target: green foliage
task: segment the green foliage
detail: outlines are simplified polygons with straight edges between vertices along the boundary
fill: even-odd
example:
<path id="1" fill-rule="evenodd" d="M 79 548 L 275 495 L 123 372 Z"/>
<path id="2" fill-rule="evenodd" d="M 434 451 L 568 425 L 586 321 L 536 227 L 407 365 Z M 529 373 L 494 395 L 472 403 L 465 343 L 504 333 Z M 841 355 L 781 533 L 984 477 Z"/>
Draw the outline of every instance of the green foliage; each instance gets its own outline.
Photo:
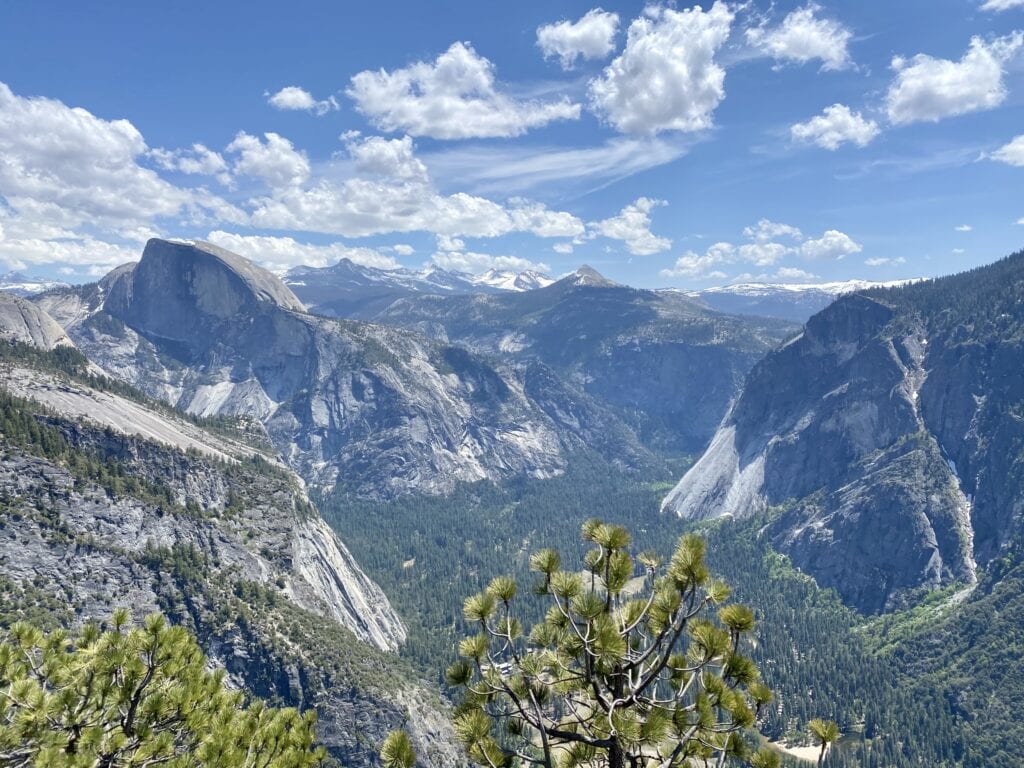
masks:
<path id="1" fill-rule="evenodd" d="M 46 633 L 24 622 L 13 626 L 0 643 L 0 756 L 1 766 L 142 768 L 159 765 L 181 768 L 233 767 L 302 768 L 322 763 L 324 751 L 313 748 L 315 714 L 301 714 L 293 709 L 272 709 L 259 702 L 246 704 L 241 693 L 226 689 L 222 672 L 210 673 L 195 640 L 182 628 L 169 626 L 160 615 L 149 616 L 142 627 L 127 628 L 127 611 L 117 611 L 107 631 L 90 624 L 72 639 L 61 629 Z"/>
<path id="2" fill-rule="evenodd" d="M 754 726 L 759 712 L 773 699 L 749 656 L 748 634 L 754 627 L 752 611 L 735 603 L 721 608 L 715 622 L 715 608 L 728 597 L 728 589 L 712 579 L 705 561 L 705 541 L 693 535 L 682 536 L 666 564 L 648 555 L 640 563 L 630 551 L 631 535 L 621 526 L 590 519 L 582 527 L 582 538 L 591 546 L 583 558 L 583 572 L 559 570 L 560 559 L 553 550 L 542 550 L 531 557 L 532 569 L 540 576 L 533 590 L 546 607 L 543 619 L 526 632 L 519 617 L 518 586 L 512 577 L 496 576 L 485 589 L 464 601 L 464 617 L 476 630 L 459 644 L 460 660 L 448 670 L 447 680 L 465 691 L 455 718 L 455 729 L 471 758 L 481 766 L 510 765 L 516 759 L 546 767 L 599 766 L 622 768 L 654 762 L 666 768 L 681 768 L 695 761 L 750 757 L 741 733 Z"/>
<path id="3" fill-rule="evenodd" d="M 416 760 L 416 755 L 408 735 L 404 731 L 397 730 L 389 733 L 382 746 L 380 756 L 383 768 L 414 768 Z"/>

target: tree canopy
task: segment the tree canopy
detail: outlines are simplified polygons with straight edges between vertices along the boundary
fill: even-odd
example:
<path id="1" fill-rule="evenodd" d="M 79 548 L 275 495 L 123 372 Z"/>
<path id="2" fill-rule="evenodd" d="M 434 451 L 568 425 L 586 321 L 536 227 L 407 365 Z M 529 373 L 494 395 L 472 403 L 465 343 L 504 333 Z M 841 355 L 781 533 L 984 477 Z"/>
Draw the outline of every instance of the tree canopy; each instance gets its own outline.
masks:
<path id="1" fill-rule="evenodd" d="M 753 759 L 742 733 L 755 727 L 758 711 L 773 698 L 745 651 L 746 638 L 754 627 L 754 613 L 743 605 L 726 603 L 731 590 L 709 574 L 703 540 L 690 534 L 681 538 L 667 564 L 649 552 L 635 556 L 630 551 L 631 536 L 625 528 L 592 519 L 582 526 L 582 536 L 592 547 L 584 557 L 581 571 L 563 569 L 558 551 L 546 548 L 532 555 L 530 568 L 540 576 L 534 594 L 550 603 L 543 620 L 526 632 L 517 616 L 519 585 L 510 577 L 496 577 L 485 590 L 465 600 L 464 615 L 479 630 L 459 643 L 460 660 L 448 670 L 448 683 L 463 688 L 465 697 L 456 710 L 455 727 L 472 760 L 483 766 L 533 765 L 557 768 L 681 768 L 697 758 L 721 766 L 731 759 Z M 755 764 L 770 764 L 772 755 L 760 752 Z"/>
<path id="2" fill-rule="evenodd" d="M 242 693 L 226 688 L 223 671 L 209 672 L 206 660 L 192 636 L 184 628 L 171 626 L 159 615 L 150 616 L 141 627 L 129 627 L 127 611 L 117 611 L 107 631 L 90 624 L 73 636 L 61 630 L 45 633 L 26 623 L 15 624 L 0 640 L 0 765 L 4 768 L 147 768 L 154 765 L 177 768 L 305 768 L 322 763 L 324 751 L 313 747 L 315 714 L 268 707 L 261 702 L 247 704 Z"/>

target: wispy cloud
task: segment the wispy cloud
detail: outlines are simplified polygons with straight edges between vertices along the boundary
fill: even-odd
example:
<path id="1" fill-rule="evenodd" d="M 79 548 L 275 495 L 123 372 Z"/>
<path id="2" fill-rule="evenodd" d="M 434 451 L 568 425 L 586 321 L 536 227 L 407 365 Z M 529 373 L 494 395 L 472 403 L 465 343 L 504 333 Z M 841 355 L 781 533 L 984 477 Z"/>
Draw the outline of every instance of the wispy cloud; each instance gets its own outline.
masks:
<path id="1" fill-rule="evenodd" d="M 614 138 L 599 146 L 576 148 L 545 146 L 494 146 L 473 145 L 422 155 L 432 175 L 442 186 L 453 183 L 476 192 L 521 194 L 541 187 L 563 193 L 597 188 L 646 170 L 672 162 L 687 154 L 693 146 L 706 139 L 706 133 L 653 139 Z"/>

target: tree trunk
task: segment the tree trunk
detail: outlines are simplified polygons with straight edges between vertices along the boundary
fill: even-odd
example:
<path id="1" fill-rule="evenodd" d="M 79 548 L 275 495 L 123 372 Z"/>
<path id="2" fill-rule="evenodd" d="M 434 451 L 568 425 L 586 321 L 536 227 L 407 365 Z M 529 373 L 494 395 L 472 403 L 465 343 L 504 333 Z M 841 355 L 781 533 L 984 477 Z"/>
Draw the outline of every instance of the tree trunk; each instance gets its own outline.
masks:
<path id="1" fill-rule="evenodd" d="M 626 757 L 624 751 L 616 738 L 612 743 L 607 754 L 609 759 L 608 764 L 609 768 L 626 768 Z"/>

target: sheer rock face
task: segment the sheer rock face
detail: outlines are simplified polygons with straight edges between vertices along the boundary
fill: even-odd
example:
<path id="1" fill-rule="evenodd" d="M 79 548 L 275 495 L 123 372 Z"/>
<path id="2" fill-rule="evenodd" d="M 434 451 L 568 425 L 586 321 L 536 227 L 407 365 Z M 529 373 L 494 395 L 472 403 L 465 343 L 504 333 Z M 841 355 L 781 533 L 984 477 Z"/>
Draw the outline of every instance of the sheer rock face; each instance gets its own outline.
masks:
<path id="1" fill-rule="evenodd" d="M 1024 346 L 1020 341 L 1024 287 L 1024 256 L 1019 255 L 975 272 L 888 291 L 876 290 L 843 298 L 810 320 L 803 333 L 758 363 L 708 449 L 662 503 L 664 509 L 689 519 L 750 515 L 769 508 L 773 511 L 765 531 L 774 545 L 825 586 L 834 587 L 847 602 L 865 611 L 885 610 L 912 590 L 975 580 L 976 563 L 991 561 L 1024 527 L 1024 479 L 1018 466 L 1024 443 Z"/>
<path id="2" fill-rule="evenodd" d="M 61 326 L 43 310 L 27 300 L 8 292 L 0 291 L 0 339 L 24 343 L 43 350 L 51 350 L 59 346 L 75 346 Z"/>
<path id="3" fill-rule="evenodd" d="M 412 492 L 445 493 L 459 482 L 527 476 L 546 477 L 564 472 L 570 452 L 598 446 L 611 461 L 632 468 L 654 460 L 619 417 L 554 376 L 544 377 L 521 365 L 502 364 L 405 330 L 309 315 L 282 281 L 237 256 L 207 245 L 150 241 L 138 265 L 111 278 L 102 292 L 102 308 L 84 312 L 86 302 L 44 297 L 51 306 L 70 305 L 68 332 L 91 359 L 112 375 L 196 415 L 243 414 L 260 418 L 283 458 L 307 480 L 327 489 L 340 487 L 365 497 L 385 498 Z M 552 405 L 583 402 L 576 412 Z"/>

